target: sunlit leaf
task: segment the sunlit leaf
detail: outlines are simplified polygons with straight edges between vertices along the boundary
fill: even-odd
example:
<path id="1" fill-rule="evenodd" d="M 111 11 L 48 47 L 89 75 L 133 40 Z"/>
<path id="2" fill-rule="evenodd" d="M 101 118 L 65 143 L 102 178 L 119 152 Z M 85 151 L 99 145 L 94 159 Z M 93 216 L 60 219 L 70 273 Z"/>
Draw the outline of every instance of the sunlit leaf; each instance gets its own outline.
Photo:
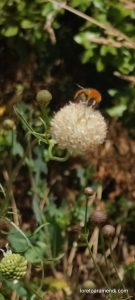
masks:
<path id="1" fill-rule="evenodd" d="M 123 114 L 127 108 L 127 106 L 123 104 L 121 104 L 116 106 L 115 106 L 106 110 L 108 114 L 112 117 L 122 117 L 123 115 Z"/>
<path id="2" fill-rule="evenodd" d="M 2 31 L 2 34 L 6 37 L 12 37 L 17 35 L 18 31 L 19 30 L 17 26 L 10 26 L 6 28 L 5 27 Z"/>

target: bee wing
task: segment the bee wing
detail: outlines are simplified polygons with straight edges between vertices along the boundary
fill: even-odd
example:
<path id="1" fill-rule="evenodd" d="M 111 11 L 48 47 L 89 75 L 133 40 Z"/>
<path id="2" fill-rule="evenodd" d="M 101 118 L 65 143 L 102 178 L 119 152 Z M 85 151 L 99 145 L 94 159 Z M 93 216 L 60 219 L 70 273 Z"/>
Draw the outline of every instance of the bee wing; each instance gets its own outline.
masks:
<path id="1" fill-rule="evenodd" d="M 77 83 L 74 84 L 81 89 L 83 89 L 85 88 Z"/>

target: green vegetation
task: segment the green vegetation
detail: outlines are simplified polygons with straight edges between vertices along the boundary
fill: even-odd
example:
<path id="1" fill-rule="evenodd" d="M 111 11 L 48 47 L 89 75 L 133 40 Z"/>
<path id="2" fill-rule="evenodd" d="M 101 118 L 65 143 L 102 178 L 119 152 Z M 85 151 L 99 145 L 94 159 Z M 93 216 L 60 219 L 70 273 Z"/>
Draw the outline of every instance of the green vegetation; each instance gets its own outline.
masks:
<path id="1" fill-rule="evenodd" d="M 0 243 L 1 253 L 0 270 L 1 288 L 0 299 L 23 300 L 45 299 L 50 300 L 82 300 L 89 299 L 94 300 L 94 294 L 81 293 L 79 289 L 120 289 L 125 292 L 121 293 L 97 294 L 98 299 L 133 299 L 135 291 L 135 265 L 134 261 L 135 245 L 134 207 L 135 191 L 134 185 L 135 175 L 134 165 L 135 133 L 134 123 L 135 115 L 135 9 L 135 3 L 131 0 L 72 0 L 67 2 L 51 0 L 3 0 L 0 4 L 0 57 L 1 63 L 0 86 L 0 120 L 1 124 L 0 133 Z M 70 115 L 65 115 L 52 126 L 56 112 L 68 104 L 73 100 L 75 92 L 79 89 L 77 85 L 98 90 L 103 98 L 101 104 L 97 107 L 91 102 L 94 107 L 88 107 L 87 98 L 82 98 L 85 118 L 77 102 L 74 111 L 70 110 Z M 91 118 L 95 117 L 98 109 L 104 115 L 108 130 L 105 142 L 106 128 L 98 117 L 94 124 L 95 134 L 87 129 L 92 127 L 87 113 L 92 110 Z M 97 141 L 97 137 L 102 126 L 105 127 L 102 141 Z M 63 131 L 62 139 L 53 130 Z M 89 152 L 88 145 L 94 145 Z M 26 264 L 27 260 L 27 273 L 25 274 Z M 80 149 L 78 142 L 83 145 Z M 96 219 L 92 216 L 97 213 Z"/>

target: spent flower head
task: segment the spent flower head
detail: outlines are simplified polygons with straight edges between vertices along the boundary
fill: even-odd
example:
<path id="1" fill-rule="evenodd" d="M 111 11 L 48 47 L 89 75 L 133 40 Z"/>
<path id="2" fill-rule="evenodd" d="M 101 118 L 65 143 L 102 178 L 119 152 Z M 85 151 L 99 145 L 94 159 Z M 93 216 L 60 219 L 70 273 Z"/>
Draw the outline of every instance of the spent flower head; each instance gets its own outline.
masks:
<path id="1" fill-rule="evenodd" d="M 107 212 L 104 210 L 96 210 L 92 213 L 91 217 L 91 221 L 96 224 L 99 225 L 105 223 L 107 219 Z"/>
<path id="2" fill-rule="evenodd" d="M 106 237 L 110 237 L 114 236 L 115 232 L 115 227 L 109 224 L 105 225 L 102 229 L 103 235 Z"/>
<path id="3" fill-rule="evenodd" d="M 56 113 L 51 122 L 51 134 L 53 138 L 58 145 L 60 149 L 66 149 L 73 155 L 84 155 L 95 149 L 98 145 L 103 143 L 106 137 L 107 131 L 107 126 L 104 118 L 99 111 L 95 110 L 91 107 L 88 106 L 84 103 L 72 103 L 72 102 L 62 108 Z"/>

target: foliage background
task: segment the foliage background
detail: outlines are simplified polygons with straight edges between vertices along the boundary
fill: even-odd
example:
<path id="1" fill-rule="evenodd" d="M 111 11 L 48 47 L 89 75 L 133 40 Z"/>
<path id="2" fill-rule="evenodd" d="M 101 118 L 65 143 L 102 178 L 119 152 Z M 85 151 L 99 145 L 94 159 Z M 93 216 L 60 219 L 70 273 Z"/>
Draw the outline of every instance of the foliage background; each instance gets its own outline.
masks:
<path id="1" fill-rule="evenodd" d="M 18 253 L 23 247 L 26 258 L 38 266 L 31 280 L 40 283 L 42 270 L 41 262 L 45 263 L 46 277 L 50 274 L 55 277 L 55 270 L 63 272 L 59 258 L 63 252 L 63 248 L 67 240 L 70 248 L 76 236 L 72 227 L 80 225 L 84 220 L 85 207 L 83 190 L 88 185 L 92 186 L 95 190 L 102 186 L 104 203 L 108 208 L 110 219 L 114 225 L 121 224 L 123 234 L 127 240 L 128 248 L 128 260 L 133 255 L 134 243 L 134 201 L 135 197 L 134 182 L 135 177 L 134 162 L 135 144 L 134 140 L 135 134 L 134 124 L 135 114 L 135 33 L 134 21 L 135 17 L 134 2 L 126 0 L 113 1 L 91 0 L 72 0 L 64 3 L 63 8 L 54 1 L 33 0 L 27 2 L 23 0 L 3 0 L 0 4 L 0 56 L 1 64 L 0 87 L 0 106 L 1 128 L 0 138 L 1 168 L 1 183 L 6 191 L 6 198 L 1 192 L 1 203 L 2 215 L 7 217 L 21 228 L 30 239 L 33 247 L 27 249 L 27 242 L 14 226 L 5 225 L 2 220 L 1 248 L 5 246 L 5 240 L 9 241 L 13 249 Z M 40 111 L 36 101 L 36 93 L 43 88 L 47 88 L 53 94 L 53 99 L 48 110 L 50 116 L 72 98 L 77 88 L 76 84 L 97 89 L 101 92 L 103 99 L 100 108 L 107 119 L 109 126 L 108 139 L 109 151 L 104 147 L 85 160 L 78 158 L 71 158 L 66 162 L 62 163 L 47 161 L 47 153 L 44 145 L 34 143 L 34 137 L 24 138 L 26 131 L 13 112 L 13 105 L 17 103 L 28 122 L 38 130 L 43 128 L 39 120 Z M 6 282 L 3 288 L 3 294 L 7 300 L 10 295 L 5 287 L 10 287 L 10 291 L 16 289 L 17 296 L 29 298 L 34 294 L 20 283 L 15 289 L 13 284 Z M 19 213 L 19 221 L 14 219 L 14 199 Z M 132 264 L 131 270 L 133 285 L 135 278 L 134 268 Z M 8 119 L 13 122 L 10 126 L 5 125 Z M 78 11 L 84 13 L 82 17 L 78 17 Z M 48 284 L 50 295 L 53 288 Z M 86 21 L 86 15 L 92 17 Z M 72 233 L 69 239 L 68 229 Z M 68 11 L 69 7 L 76 11 Z M 117 261 L 120 264 L 121 255 Z M 89 210 L 90 215 L 94 207 Z M 54 263 L 49 263 L 50 258 Z M 75 291 L 75 286 L 70 289 Z"/>

